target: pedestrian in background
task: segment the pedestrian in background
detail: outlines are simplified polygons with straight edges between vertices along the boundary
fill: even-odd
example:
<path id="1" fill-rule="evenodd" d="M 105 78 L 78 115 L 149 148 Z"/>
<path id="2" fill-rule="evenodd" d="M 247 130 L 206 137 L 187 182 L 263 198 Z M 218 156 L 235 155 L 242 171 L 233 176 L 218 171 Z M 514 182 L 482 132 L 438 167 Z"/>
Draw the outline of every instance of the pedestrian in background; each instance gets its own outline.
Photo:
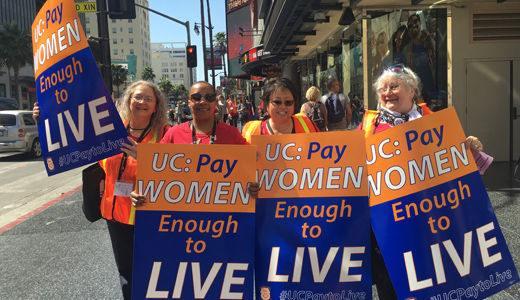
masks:
<path id="1" fill-rule="evenodd" d="M 242 95 L 238 104 L 237 111 L 238 109 L 238 126 L 239 132 L 243 126 L 250 120 L 250 108 L 248 104 L 246 102 L 245 97 L 246 96 Z"/>
<path id="2" fill-rule="evenodd" d="M 235 101 L 235 95 L 230 95 L 230 97 L 227 101 L 227 105 L 228 123 L 231 125 L 235 127 L 237 127 L 238 115 L 237 109 Z"/>
<path id="3" fill-rule="evenodd" d="M 217 105 L 218 115 L 218 120 L 225 123 L 227 119 L 226 103 L 223 95 L 218 95 L 218 101 Z"/>
<path id="4" fill-rule="evenodd" d="M 349 99 L 342 93 L 340 93 L 340 87 L 338 79 L 328 79 L 327 85 L 328 93 L 321 98 L 321 102 L 324 103 L 327 109 L 327 126 L 329 131 L 346 130 L 351 122 L 352 114 L 350 103 Z"/>
<path id="5" fill-rule="evenodd" d="M 319 128 L 320 132 L 327 131 L 327 110 L 325 105 L 319 100 L 321 96 L 319 89 L 315 86 L 311 86 L 306 93 L 306 97 L 308 101 L 301 106 L 300 112 L 308 116 L 316 125 Z"/>

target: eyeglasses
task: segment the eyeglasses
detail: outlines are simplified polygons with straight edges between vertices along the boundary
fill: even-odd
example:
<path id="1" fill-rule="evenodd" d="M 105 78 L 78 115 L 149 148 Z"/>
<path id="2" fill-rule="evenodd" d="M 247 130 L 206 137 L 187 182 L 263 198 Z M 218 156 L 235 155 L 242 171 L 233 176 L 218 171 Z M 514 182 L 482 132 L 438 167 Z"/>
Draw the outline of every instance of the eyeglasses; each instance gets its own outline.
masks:
<path id="1" fill-rule="evenodd" d="M 408 74 L 408 72 L 406 70 L 404 65 L 402 64 L 395 64 L 397 65 L 393 65 L 384 69 L 383 72 L 388 71 L 394 73 L 403 73 Z"/>
<path id="2" fill-rule="evenodd" d="M 293 100 L 284 101 L 278 100 L 273 100 L 269 102 L 276 106 L 281 106 L 282 104 L 286 106 L 286 107 L 290 107 L 290 106 L 294 105 L 295 101 Z"/>
<path id="3" fill-rule="evenodd" d="M 132 96 L 133 99 L 137 101 L 143 101 L 147 103 L 150 103 L 154 101 L 154 99 L 150 97 L 145 97 L 141 95 L 136 95 Z"/>
<path id="4" fill-rule="evenodd" d="M 192 95 L 191 93 L 190 99 L 191 99 L 196 102 L 198 102 L 202 100 L 203 97 L 207 102 L 212 102 L 216 101 L 216 95 L 214 94 L 208 94 L 208 93 L 203 96 L 202 94 L 198 93 L 193 93 Z"/>
<path id="5" fill-rule="evenodd" d="M 393 83 L 386 87 L 382 87 L 377 89 L 378 94 L 382 94 L 387 92 L 389 91 L 394 92 L 399 88 L 400 84 L 398 83 Z"/>

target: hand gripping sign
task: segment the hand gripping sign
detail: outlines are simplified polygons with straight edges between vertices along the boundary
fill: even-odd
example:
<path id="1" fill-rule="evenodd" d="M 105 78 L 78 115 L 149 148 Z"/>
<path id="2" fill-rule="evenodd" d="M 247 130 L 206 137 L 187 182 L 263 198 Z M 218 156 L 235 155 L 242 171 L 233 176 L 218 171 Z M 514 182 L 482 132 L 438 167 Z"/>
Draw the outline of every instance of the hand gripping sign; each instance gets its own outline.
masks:
<path id="1" fill-rule="evenodd" d="M 255 200 L 247 192 L 247 184 L 254 181 L 255 155 L 255 147 L 232 145 L 201 145 L 139 144 L 138 149 L 137 189 L 140 194 L 147 194 L 147 203 L 136 211 L 133 282 L 132 293 L 134 299 L 162 298 L 167 299 L 253 299 L 254 223 Z"/>
<path id="2" fill-rule="evenodd" d="M 369 211 L 368 207 L 366 173 L 366 156 L 363 148 L 364 140 L 363 133 L 359 131 L 267 136 L 253 136 L 252 141 L 258 150 L 257 181 L 261 184 L 256 209 L 256 238 L 255 283 L 257 299 L 371 299 Z"/>
<path id="3" fill-rule="evenodd" d="M 38 123 L 38 129 L 43 158 L 49 176 L 56 174 L 118 154 L 122 143 L 126 139 L 127 133 L 101 76 L 87 42 L 72 0 L 48 0 L 39 12 L 32 25 L 32 37 L 37 96 L 40 112 Z"/>
<path id="4" fill-rule="evenodd" d="M 372 226 L 393 284 L 399 299 L 482 299 L 508 287 L 518 281 L 518 275 L 472 156 L 465 146 L 465 136 L 454 109 L 450 108 L 414 121 L 403 124 L 368 138 L 366 146 Z"/>

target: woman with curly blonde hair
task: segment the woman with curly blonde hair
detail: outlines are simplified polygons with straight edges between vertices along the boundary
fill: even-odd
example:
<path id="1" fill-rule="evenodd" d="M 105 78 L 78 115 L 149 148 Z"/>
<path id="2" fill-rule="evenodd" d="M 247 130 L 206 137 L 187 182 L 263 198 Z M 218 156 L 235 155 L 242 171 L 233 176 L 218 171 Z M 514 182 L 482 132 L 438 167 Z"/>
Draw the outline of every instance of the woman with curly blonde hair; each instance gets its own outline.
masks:
<path id="1" fill-rule="evenodd" d="M 306 93 L 306 98 L 309 102 L 304 103 L 301 107 L 300 113 L 307 115 L 316 125 L 319 128 L 320 132 L 327 131 L 327 110 L 325 104 L 318 100 L 321 98 L 321 94 L 319 90 L 316 86 L 311 86 Z"/>

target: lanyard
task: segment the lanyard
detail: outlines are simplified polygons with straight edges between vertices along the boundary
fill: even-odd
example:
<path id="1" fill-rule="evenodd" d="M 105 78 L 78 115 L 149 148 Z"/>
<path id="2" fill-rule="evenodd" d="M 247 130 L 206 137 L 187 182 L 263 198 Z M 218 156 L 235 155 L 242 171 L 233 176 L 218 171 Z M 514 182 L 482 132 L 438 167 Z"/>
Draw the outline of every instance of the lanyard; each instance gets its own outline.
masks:
<path id="1" fill-rule="evenodd" d="M 215 120 L 213 126 L 211 136 L 210 134 L 210 139 L 209 144 L 215 144 L 217 138 L 215 132 L 216 132 L 217 122 L 219 121 Z M 191 120 L 189 124 L 192 131 L 192 144 L 200 144 L 201 140 L 202 139 L 196 139 L 196 131 L 192 122 L 191 123 Z"/>
<path id="2" fill-rule="evenodd" d="M 118 181 L 121 177 L 126 167 L 126 164 L 128 155 L 125 153 L 123 153 L 119 170 L 118 179 L 117 179 Z M 151 121 L 150 121 L 147 126 L 142 132 L 138 139 L 137 138 L 137 143 L 140 143 L 149 132 L 150 131 Z M 130 126 L 130 122 L 129 122 L 126 127 L 127 132 L 129 133 Z"/>
<path id="3" fill-rule="evenodd" d="M 270 127 L 269 119 L 264 122 L 266 122 L 266 126 L 270 135 L 274 135 L 274 132 L 271 126 Z M 293 124 L 291 133 L 295 133 L 295 129 L 294 120 L 291 116 L 292 126 Z M 262 130 L 259 131 L 262 132 Z"/>

